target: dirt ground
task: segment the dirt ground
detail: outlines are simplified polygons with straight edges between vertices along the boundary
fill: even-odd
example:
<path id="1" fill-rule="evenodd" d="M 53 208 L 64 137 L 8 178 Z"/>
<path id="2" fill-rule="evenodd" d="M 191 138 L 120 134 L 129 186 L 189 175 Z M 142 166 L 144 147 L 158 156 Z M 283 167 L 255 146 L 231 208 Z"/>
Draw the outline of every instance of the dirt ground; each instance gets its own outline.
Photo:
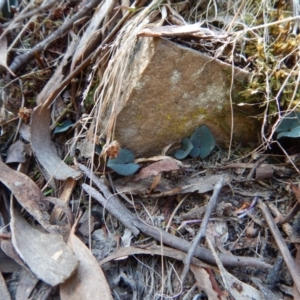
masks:
<path id="1" fill-rule="evenodd" d="M 0 299 L 197 299 L 300 299 L 299 234 L 300 230 L 299 147 L 300 124 L 299 117 L 299 8 L 294 1 L 138 1 L 131 3 L 124 1 L 45 1 L 10 1 L 10 7 L 2 6 L 0 21 L 1 108 L 0 113 L 0 246 Z M 134 28 L 143 25 L 153 35 L 160 31 L 159 38 L 166 38 L 248 71 L 252 77 L 240 95 L 245 105 L 261 107 L 263 114 L 254 117 L 261 121 L 261 130 L 249 145 L 242 145 L 234 139 L 228 149 L 216 144 L 213 136 L 196 146 L 192 137 L 182 139 L 179 158 L 174 149 L 159 149 L 160 156 L 135 158 L 130 149 L 124 151 L 114 139 L 114 127 L 117 117 L 113 108 L 107 124 L 98 125 L 97 121 L 105 106 L 117 107 L 122 77 L 135 42 Z M 197 23 L 211 32 L 222 32 L 224 38 L 217 40 L 214 35 L 185 34 L 185 25 Z M 211 149 L 203 159 L 190 157 L 207 143 Z M 168 25 L 176 25 L 176 33 L 169 29 Z"/>

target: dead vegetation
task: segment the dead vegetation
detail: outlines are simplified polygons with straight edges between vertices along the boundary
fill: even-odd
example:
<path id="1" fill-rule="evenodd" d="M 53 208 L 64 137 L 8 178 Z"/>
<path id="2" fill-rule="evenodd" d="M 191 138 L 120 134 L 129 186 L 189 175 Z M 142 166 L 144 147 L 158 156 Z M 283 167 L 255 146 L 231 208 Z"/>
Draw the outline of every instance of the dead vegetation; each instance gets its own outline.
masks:
<path id="1" fill-rule="evenodd" d="M 3 299 L 123 299 L 276 299 L 298 299 L 300 291 L 299 238 L 299 214 L 300 202 L 298 158 L 299 154 L 299 9 L 297 1 L 154 1 L 118 2 L 110 0 L 72 1 L 21 1 L 17 7 L 2 11 L 0 38 L 1 92 L 1 146 L 0 179 L 1 183 L 0 218 L 1 229 L 0 270 L 0 294 Z M 201 52 L 251 73 L 251 79 L 239 96 L 244 106 L 260 106 L 263 113 L 257 117 L 261 120 L 260 143 L 241 148 L 231 135 L 230 149 L 217 148 L 204 159 L 191 158 L 180 161 L 170 156 L 170 146 L 160 150 L 161 155 L 136 159 L 129 151 L 121 155 L 122 147 L 113 137 L 128 67 L 134 55 L 137 39 L 149 37 L 164 38 Z M 123 177 L 130 165 L 136 175 Z M 191 144 L 187 156 L 197 146 Z"/>

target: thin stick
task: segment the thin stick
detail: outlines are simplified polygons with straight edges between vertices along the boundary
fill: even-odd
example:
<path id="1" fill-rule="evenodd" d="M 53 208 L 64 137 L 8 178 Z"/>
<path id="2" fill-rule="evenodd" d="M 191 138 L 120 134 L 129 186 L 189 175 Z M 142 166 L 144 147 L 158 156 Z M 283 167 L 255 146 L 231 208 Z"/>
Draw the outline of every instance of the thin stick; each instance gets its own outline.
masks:
<path id="1" fill-rule="evenodd" d="M 190 193 L 189 193 L 185 195 L 184 196 L 178 204 L 172 213 L 170 218 L 165 229 L 165 230 L 167 233 L 171 225 L 171 223 L 174 217 L 178 210 L 186 199 L 189 197 Z"/>
<path id="2" fill-rule="evenodd" d="M 150 236 L 158 241 L 182 251 L 187 252 L 191 247 L 191 243 L 184 240 L 171 234 L 167 233 L 163 230 L 159 228 L 151 226 L 140 220 L 137 216 L 133 214 L 125 208 L 116 196 L 112 195 L 102 181 L 93 174 L 89 169 L 82 165 L 78 164 L 80 168 L 86 175 L 90 177 L 93 182 L 97 181 L 97 185 L 101 187 L 101 192 L 105 194 L 105 198 L 91 186 L 84 184 L 82 186 L 85 191 L 89 193 L 93 192 L 93 197 L 109 212 L 125 225 L 129 223 L 129 228 L 133 229 L 132 233 L 137 235 L 140 230 L 145 234 Z M 245 257 L 238 257 L 221 253 L 219 256 L 224 266 L 231 266 L 242 267 L 249 266 L 266 269 L 272 266 L 257 258 Z M 195 257 L 212 264 L 215 264 L 215 260 L 210 251 L 202 247 L 197 247 L 195 254 Z"/>
<path id="3" fill-rule="evenodd" d="M 99 4 L 99 0 L 91 0 L 90 2 L 86 4 L 83 8 L 67 21 L 60 27 L 46 38 L 30 50 L 21 55 L 17 56 L 12 63 L 11 62 L 10 69 L 14 72 L 15 72 L 31 59 L 33 58 L 34 54 L 34 53 L 41 52 L 47 46 L 55 40 L 63 35 L 72 27 L 75 22 L 86 15 L 95 7 Z"/>
<path id="4" fill-rule="evenodd" d="M 181 276 L 181 282 L 183 285 L 186 276 L 189 270 L 190 264 L 192 259 L 195 254 L 196 249 L 202 238 L 205 236 L 206 232 L 206 228 L 211 214 L 217 202 L 218 196 L 223 185 L 224 177 L 223 179 L 223 175 L 215 185 L 212 197 L 211 197 L 206 209 L 204 217 L 197 235 L 194 239 L 192 245 L 187 254 L 185 259 L 184 260 L 184 267 Z"/>
<path id="5" fill-rule="evenodd" d="M 294 284 L 300 293 L 300 282 L 299 280 L 300 276 L 300 272 L 299 268 L 292 257 L 288 248 L 284 240 L 281 235 L 279 230 L 270 212 L 265 203 L 263 203 L 260 199 L 259 202 L 259 206 L 262 211 L 262 212 L 271 232 L 280 251 L 285 262 L 289 270 L 294 282 Z"/>

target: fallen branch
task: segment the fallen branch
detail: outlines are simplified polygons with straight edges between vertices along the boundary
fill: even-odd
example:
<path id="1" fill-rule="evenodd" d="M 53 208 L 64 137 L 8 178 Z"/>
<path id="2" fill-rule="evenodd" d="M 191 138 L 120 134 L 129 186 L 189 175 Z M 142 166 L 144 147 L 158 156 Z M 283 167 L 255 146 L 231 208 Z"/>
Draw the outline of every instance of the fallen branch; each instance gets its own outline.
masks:
<path id="1" fill-rule="evenodd" d="M 265 203 L 263 203 L 260 199 L 259 202 L 259 206 L 262 211 L 262 212 L 271 232 L 280 251 L 290 273 L 293 279 L 294 283 L 298 290 L 299 293 L 300 291 L 300 280 L 299 282 L 300 275 L 300 271 L 291 255 L 289 250 L 284 240 L 281 235 L 279 230 L 270 212 Z"/>
<path id="2" fill-rule="evenodd" d="M 173 235 L 168 233 L 161 229 L 147 224 L 141 220 L 135 215 L 128 211 L 117 198 L 117 197 L 110 193 L 108 189 L 102 181 L 97 178 L 95 183 L 101 190 L 101 192 L 106 195 L 104 197 L 90 185 L 84 184 L 82 186 L 85 191 L 89 193 L 111 214 L 124 224 L 129 224 L 130 228 L 135 227 L 135 232 L 140 231 L 160 242 L 187 253 L 193 244 Z M 226 254 L 220 254 L 219 257 L 224 266 L 231 267 L 243 267 L 248 266 L 260 268 L 271 268 L 272 266 L 258 258 L 244 257 L 238 257 Z M 198 246 L 195 252 L 195 257 L 213 265 L 216 264 L 213 256 L 209 250 Z M 90 178 L 94 181 L 97 177 L 86 167 L 78 163 L 79 168 Z"/>
<path id="3" fill-rule="evenodd" d="M 191 261 L 200 242 L 203 237 L 205 236 L 206 230 L 207 225 L 212 212 L 217 202 L 218 196 L 223 185 L 224 178 L 222 176 L 219 181 L 216 184 L 214 188 L 213 194 L 206 208 L 206 210 L 199 230 L 198 233 L 194 239 L 192 243 L 192 245 L 187 254 L 185 259 L 184 260 L 184 267 L 181 276 L 181 284 L 183 285 L 186 276 L 188 272 L 190 267 Z"/>
<path id="4" fill-rule="evenodd" d="M 15 72 L 30 60 L 33 58 L 35 53 L 38 53 L 44 50 L 46 46 L 47 46 L 52 43 L 52 42 L 58 38 L 62 37 L 68 30 L 72 28 L 73 24 L 78 20 L 85 16 L 94 8 L 99 4 L 99 0 L 91 0 L 91 1 L 84 6 L 83 6 L 81 10 L 79 11 L 59 28 L 38 44 L 28 51 L 16 57 L 11 64 L 9 68 L 14 72 Z"/>

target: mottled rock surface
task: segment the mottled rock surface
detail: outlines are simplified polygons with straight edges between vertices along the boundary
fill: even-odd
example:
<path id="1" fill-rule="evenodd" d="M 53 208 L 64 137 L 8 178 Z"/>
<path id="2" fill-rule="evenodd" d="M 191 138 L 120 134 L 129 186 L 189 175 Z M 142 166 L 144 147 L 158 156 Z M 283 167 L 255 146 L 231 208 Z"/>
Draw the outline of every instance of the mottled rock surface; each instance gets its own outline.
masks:
<path id="1" fill-rule="evenodd" d="M 156 38 L 139 38 L 124 81 L 124 86 L 115 131 L 115 138 L 120 142 L 121 146 L 131 149 L 139 156 L 146 156 L 159 154 L 164 147 L 185 137 L 190 135 L 199 125 L 204 124 L 210 128 L 216 139 L 218 145 L 225 148 L 229 146 L 231 127 L 231 115 L 230 98 L 232 66 L 206 55 L 164 39 Z M 239 99 L 238 92 L 244 88 L 249 77 L 248 73 L 235 67 L 234 72 L 234 83 L 232 89 L 234 116 L 234 140 L 243 143 L 252 142 L 257 139 L 259 130 L 259 121 L 253 117 L 260 112 L 237 106 Z"/>

